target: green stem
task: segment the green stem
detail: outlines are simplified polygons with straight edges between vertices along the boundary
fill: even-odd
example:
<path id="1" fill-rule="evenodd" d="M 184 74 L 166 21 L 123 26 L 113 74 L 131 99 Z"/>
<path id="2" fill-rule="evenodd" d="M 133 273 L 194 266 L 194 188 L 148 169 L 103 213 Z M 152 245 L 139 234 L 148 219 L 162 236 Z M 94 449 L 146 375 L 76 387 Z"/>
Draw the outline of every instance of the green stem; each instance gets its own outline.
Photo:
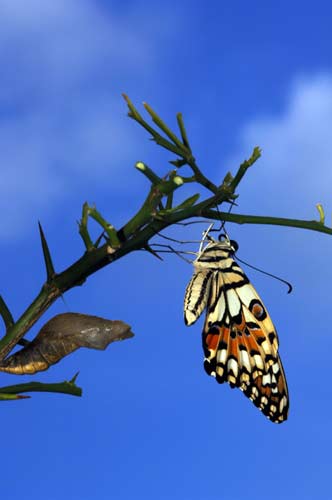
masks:
<path id="1" fill-rule="evenodd" d="M 24 396 L 17 394 L 8 394 L 0 392 L 0 401 L 8 401 L 24 399 L 30 398 L 30 396 Z"/>
<path id="2" fill-rule="evenodd" d="M 162 182 L 162 179 L 149 167 L 143 162 L 142 163 L 141 161 L 136 163 L 135 168 L 138 170 L 148 178 L 151 182 L 154 185 L 158 184 Z"/>
<path id="3" fill-rule="evenodd" d="M 78 223 L 79 229 L 79 233 L 82 238 L 87 251 L 88 251 L 92 250 L 95 246 L 92 241 L 89 234 L 87 224 L 88 226 L 89 206 L 87 202 L 86 201 L 83 205 L 82 210 L 82 217 L 80 221 Z"/>
<path id="4" fill-rule="evenodd" d="M 200 183 L 202 185 L 208 189 L 210 191 L 216 194 L 218 191 L 218 187 L 207 178 L 204 175 L 196 164 L 195 160 L 193 158 L 189 158 L 191 159 L 188 159 L 188 163 L 192 170 L 194 174 L 196 182 Z"/>
<path id="5" fill-rule="evenodd" d="M 184 154 L 188 154 L 185 147 L 178 138 L 161 119 L 147 103 L 143 103 L 144 106 L 147 111 L 150 115 L 153 121 L 171 140 L 179 149 L 179 150 L 183 150 Z"/>
<path id="6" fill-rule="evenodd" d="M 230 188 L 233 193 L 235 193 L 235 191 L 238 185 L 242 179 L 249 167 L 250 168 L 261 156 L 261 150 L 259 147 L 255 147 L 251 156 L 248 160 L 244 160 L 240 166 L 235 176 L 231 182 L 230 183 Z"/>
<path id="7" fill-rule="evenodd" d="M 167 181 L 163 181 L 157 185 L 153 185 L 147 197 L 140 210 L 136 213 L 134 217 L 128 221 L 126 225 L 120 230 L 125 240 L 136 234 L 138 230 L 153 220 L 158 212 L 157 208 L 161 200 L 164 196 L 168 196 L 183 184 L 183 179 L 179 176 L 175 176 Z"/>
<path id="8" fill-rule="evenodd" d="M 128 116 L 136 121 L 146 130 L 150 133 L 153 139 L 157 144 L 179 156 L 182 156 L 183 151 L 177 146 L 168 141 L 162 136 L 145 121 L 134 106 L 126 94 L 122 94 L 127 103 L 129 110 Z"/>
<path id="9" fill-rule="evenodd" d="M 95 207 L 89 207 L 88 215 L 93 219 L 103 228 L 106 233 L 109 240 L 109 242 L 112 248 L 116 248 L 120 246 L 120 242 L 117 235 L 117 232 L 113 225 L 109 223 L 104 218 L 100 213 Z"/>
<path id="10" fill-rule="evenodd" d="M 182 113 L 177 113 L 176 118 L 177 118 L 177 122 L 180 130 L 182 140 L 185 147 L 191 152 L 191 149 L 187 135 L 184 124 Z"/>
<path id="11" fill-rule="evenodd" d="M 202 211 L 202 216 L 212 219 L 219 220 L 241 224 L 254 224 L 267 225 L 282 226 L 306 229 L 323 233 L 332 235 L 332 228 L 326 226 L 319 221 L 313 220 L 307 220 L 283 218 L 267 216 L 258 216 L 243 214 L 234 214 L 223 212 L 218 212 L 208 209 Z"/>
<path id="12" fill-rule="evenodd" d="M 5 394 L 11 395 L 24 393 L 29 392 L 47 392 L 60 393 L 78 396 L 82 396 L 82 389 L 70 381 L 65 381 L 60 383 L 49 383 L 31 382 L 9 386 L 3 387 L 0 388 L 0 393 Z"/>

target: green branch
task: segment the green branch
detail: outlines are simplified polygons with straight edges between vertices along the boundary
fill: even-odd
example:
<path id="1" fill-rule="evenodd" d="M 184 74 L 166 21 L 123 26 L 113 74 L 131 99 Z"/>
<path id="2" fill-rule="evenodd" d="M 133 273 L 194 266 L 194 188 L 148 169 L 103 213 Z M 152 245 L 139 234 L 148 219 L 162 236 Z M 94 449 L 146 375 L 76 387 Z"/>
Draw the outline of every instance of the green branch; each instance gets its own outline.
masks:
<path id="1" fill-rule="evenodd" d="M 4 336 L 0 341 L 0 361 L 4 359 L 18 343 L 24 343 L 23 336 L 58 298 L 73 287 L 82 285 L 89 276 L 109 264 L 138 249 L 146 249 L 158 258 L 158 253 L 150 247 L 149 241 L 162 230 L 173 224 L 197 217 L 226 221 L 239 224 L 265 224 L 300 228 L 312 230 L 332 235 L 332 228 L 325 226 L 325 214 L 322 206 L 318 204 L 319 221 L 313 220 L 309 221 L 285 218 L 228 213 L 215 210 L 223 203 L 228 203 L 238 197 L 237 189 L 243 178 L 262 153 L 258 147 L 254 148 L 252 155 L 240 165 L 234 175 L 228 172 L 222 182 L 215 183 L 204 174 L 193 154 L 181 113 L 177 115 L 178 135 L 165 123 L 149 105 L 144 105 L 157 129 L 145 121 L 128 97 L 124 95 L 129 109 L 129 116 L 147 131 L 156 143 L 177 156 L 169 162 L 176 168 L 161 175 L 142 162 L 136 163 L 136 170 L 143 174 L 149 183 L 148 191 L 139 209 L 120 229 L 116 229 L 96 208 L 84 203 L 78 230 L 84 245 L 84 252 L 74 263 L 60 273 L 55 272 L 44 233 L 40 231 L 47 277 L 38 295 L 22 314 L 20 318 L 15 322 L 4 300 L 0 298 L 0 315 L 5 323 L 6 331 Z M 20 398 L 20 392 L 42 391 L 81 395 L 81 390 L 71 381 L 58 384 L 43 384 L 35 382 L 0 388 L 0 400 Z M 102 228 L 102 234 L 95 243 L 89 233 L 88 222 L 91 217 Z M 192 193 L 175 202 L 174 193 L 185 184 L 187 185 L 194 183 L 194 189 Z M 200 200 L 197 187 L 202 186 L 208 190 L 210 196 Z M 189 175 L 179 175 L 181 167 L 189 169 Z M 99 246 L 103 238 L 107 242 Z"/>
<path id="2" fill-rule="evenodd" d="M 24 396 L 17 394 L 12 394 L 8 393 L 8 394 L 0 392 L 0 401 L 8 401 L 24 399 L 28 399 L 31 397 L 29 396 Z"/>
<path id="3" fill-rule="evenodd" d="M 332 228 L 325 226 L 322 222 L 314 220 L 306 220 L 285 218 L 266 216 L 258 216 L 242 214 L 234 214 L 223 212 L 218 212 L 211 210 L 204 210 L 202 213 L 203 217 L 206 217 L 210 219 L 219 220 L 241 224 L 253 224 L 268 225 L 292 227 L 310 230 L 327 234 L 332 235 Z"/>
<path id="4" fill-rule="evenodd" d="M 30 392 L 46 392 L 61 393 L 76 396 L 82 396 L 82 389 L 75 384 L 75 382 L 77 375 L 71 380 L 58 383 L 48 383 L 32 382 L 3 387 L 0 388 L 0 396 L 0 400 L 11 399 L 18 399 L 13 396 L 15 395 Z M 1 395 L 5 396 L 2 399 L 1 396 Z M 7 395 L 10 397 L 6 397 Z"/>
<path id="5" fill-rule="evenodd" d="M 259 147 L 255 147 L 251 156 L 248 160 L 244 160 L 242 164 L 240 166 L 235 176 L 229 185 L 232 192 L 234 193 L 237 187 L 249 168 L 261 157 L 261 150 Z"/>

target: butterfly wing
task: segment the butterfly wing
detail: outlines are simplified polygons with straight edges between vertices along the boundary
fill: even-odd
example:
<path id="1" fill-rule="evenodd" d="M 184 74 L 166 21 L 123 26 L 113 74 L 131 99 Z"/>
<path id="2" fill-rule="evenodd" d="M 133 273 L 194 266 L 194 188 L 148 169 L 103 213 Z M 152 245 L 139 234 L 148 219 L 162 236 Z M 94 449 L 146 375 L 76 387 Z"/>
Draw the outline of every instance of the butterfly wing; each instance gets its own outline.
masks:
<path id="1" fill-rule="evenodd" d="M 208 298 L 210 293 L 210 288 L 212 271 L 208 269 L 204 269 L 194 273 L 186 289 L 184 303 L 184 318 L 185 324 L 189 326 L 196 322 L 206 307 Z"/>
<path id="2" fill-rule="evenodd" d="M 207 313 L 203 333 L 203 346 L 205 355 L 204 366 L 208 374 L 214 376 L 219 383 L 228 382 L 231 387 L 239 387 L 272 422 L 280 423 L 287 419 L 289 404 L 287 385 L 281 361 L 278 352 L 278 338 L 272 322 L 259 296 L 240 267 L 233 261 L 231 268 L 213 272 L 210 283 L 209 296 L 207 300 Z M 241 273 L 243 279 L 238 279 Z"/>

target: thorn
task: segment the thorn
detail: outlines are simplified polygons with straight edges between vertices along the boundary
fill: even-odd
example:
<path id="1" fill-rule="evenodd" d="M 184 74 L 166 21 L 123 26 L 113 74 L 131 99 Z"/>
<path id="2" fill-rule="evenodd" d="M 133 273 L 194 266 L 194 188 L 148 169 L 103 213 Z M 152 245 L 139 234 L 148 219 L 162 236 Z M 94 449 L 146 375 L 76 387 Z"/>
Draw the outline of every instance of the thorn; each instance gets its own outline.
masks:
<path id="1" fill-rule="evenodd" d="M 9 309 L 2 296 L 0 294 L 0 315 L 2 318 L 4 322 L 5 326 L 7 330 L 14 324 L 14 320 L 12 315 Z"/>
<path id="2" fill-rule="evenodd" d="M 24 347 L 28 346 L 31 342 L 28 340 L 23 338 L 19 340 L 18 343 L 20 345 Z"/>
<path id="3" fill-rule="evenodd" d="M 170 160 L 169 163 L 175 166 L 175 167 L 180 168 L 185 165 L 187 164 L 187 160 Z"/>
<path id="4" fill-rule="evenodd" d="M 103 231 L 99 237 L 97 239 L 94 244 L 94 247 L 97 248 L 98 248 L 99 245 L 102 239 L 104 238 L 106 239 L 105 235 L 105 231 Z"/>
<path id="5" fill-rule="evenodd" d="M 78 371 L 69 382 L 70 383 L 75 384 L 77 378 L 80 372 Z"/>
<path id="6" fill-rule="evenodd" d="M 147 243 L 143 248 L 150 253 L 160 260 L 163 261 L 163 259 L 159 256 L 157 252 L 151 248 Z"/>
<path id="7" fill-rule="evenodd" d="M 39 221 L 38 222 L 39 229 L 41 241 L 43 253 L 47 276 L 47 283 L 48 281 L 49 283 L 56 273 L 55 272 L 48 245 L 41 225 Z"/>

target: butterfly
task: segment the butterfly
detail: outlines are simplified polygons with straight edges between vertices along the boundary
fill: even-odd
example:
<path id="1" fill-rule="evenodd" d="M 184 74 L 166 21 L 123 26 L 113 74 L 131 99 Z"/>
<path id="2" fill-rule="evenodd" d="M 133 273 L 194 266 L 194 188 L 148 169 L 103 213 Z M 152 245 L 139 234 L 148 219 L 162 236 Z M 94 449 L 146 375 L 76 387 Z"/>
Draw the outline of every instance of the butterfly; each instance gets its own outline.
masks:
<path id="1" fill-rule="evenodd" d="M 203 241 L 194 263 L 194 274 L 186 289 L 184 303 L 184 318 L 186 325 L 193 325 L 206 308 L 206 316 L 202 336 L 203 348 L 205 357 L 204 364 L 205 371 L 220 383 L 228 382 L 232 388 L 237 387 L 273 422 L 280 423 L 286 420 L 288 415 L 289 403 L 287 384 L 282 364 L 278 352 L 278 338 L 275 328 L 263 303 L 255 289 L 242 269 L 234 259 L 239 244 L 222 234 L 218 241 L 208 236 Z"/>

